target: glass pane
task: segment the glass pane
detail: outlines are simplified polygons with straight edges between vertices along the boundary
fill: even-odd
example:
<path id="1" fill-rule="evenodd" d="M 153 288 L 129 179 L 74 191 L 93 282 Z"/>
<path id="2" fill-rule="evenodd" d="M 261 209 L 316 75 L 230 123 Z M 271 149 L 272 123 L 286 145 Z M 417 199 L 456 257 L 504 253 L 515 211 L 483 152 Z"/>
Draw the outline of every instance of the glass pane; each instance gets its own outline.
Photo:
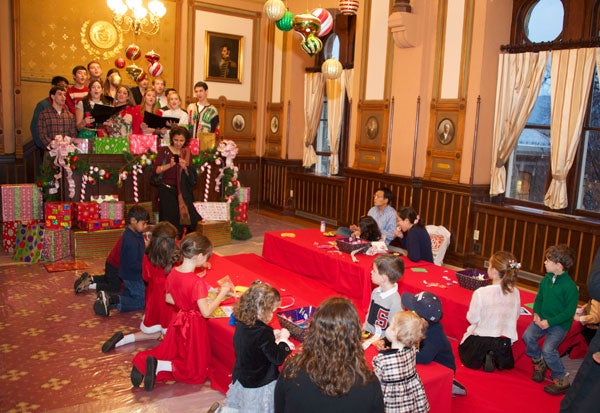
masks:
<path id="1" fill-rule="evenodd" d="M 330 176 L 330 171 L 329 166 L 330 160 L 330 156 L 321 156 L 317 155 L 317 161 L 315 169 L 315 173 L 318 175 L 325 176 Z"/>
<path id="2" fill-rule="evenodd" d="M 550 127 L 551 115 L 551 81 L 550 77 L 551 73 L 551 59 L 549 59 L 545 69 L 537 100 L 527 122 L 527 125 L 546 126 Z"/>
<path id="3" fill-rule="evenodd" d="M 521 135 L 515 150 L 512 155 L 511 162 L 507 178 L 507 197 L 539 203 L 543 203 L 544 198 L 547 186 L 547 180 L 550 167 L 550 131 L 547 129 L 532 129 L 526 128 Z"/>
<path id="4" fill-rule="evenodd" d="M 333 58 L 339 60 L 339 53 L 340 43 L 338 35 L 334 33 L 332 33 L 327 40 L 323 48 L 323 53 L 325 59 Z"/>
<path id="5" fill-rule="evenodd" d="M 540 0 L 531 7 L 526 17 L 524 27 L 526 36 L 530 41 L 535 43 L 540 42 L 553 41 L 559 36 L 563 29 L 564 13 L 564 8 L 561 0 Z"/>
<path id="6" fill-rule="evenodd" d="M 593 85 L 591 103 L 589 123 L 591 127 L 600 128 L 600 92 L 598 74 L 596 71 L 596 76 L 594 76 L 593 81 Z"/>
<path id="7" fill-rule="evenodd" d="M 588 131 L 585 137 L 585 145 L 583 163 L 583 172 L 579 186 L 579 190 L 578 209 L 582 209 L 590 211 L 600 212 L 600 131 Z"/>

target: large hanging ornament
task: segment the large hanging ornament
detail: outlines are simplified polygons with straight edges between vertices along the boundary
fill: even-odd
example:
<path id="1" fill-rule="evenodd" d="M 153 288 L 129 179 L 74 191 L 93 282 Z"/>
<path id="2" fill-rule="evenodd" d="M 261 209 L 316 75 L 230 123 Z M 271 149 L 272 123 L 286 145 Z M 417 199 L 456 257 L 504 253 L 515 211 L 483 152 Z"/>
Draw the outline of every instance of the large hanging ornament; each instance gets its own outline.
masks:
<path id="1" fill-rule="evenodd" d="M 293 21 L 294 17 L 292 12 L 288 11 L 286 11 L 282 18 L 276 22 L 276 27 L 282 31 L 286 32 L 291 30 L 293 26 Z"/>
<path id="2" fill-rule="evenodd" d="M 322 65 L 321 70 L 323 76 L 327 79 L 335 79 L 339 78 L 343 70 L 343 66 L 338 60 L 334 58 L 327 59 Z"/>
<path id="3" fill-rule="evenodd" d="M 310 33 L 302 43 L 301 41 L 301 47 L 308 55 L 312 57 L 322 49 L 323 45 L 322 41 L 314 34 Z"/>
<path id="4" fill-rule="evenodd" d="M 131 60 L 137 60 L 141 55 L 141 50 L 139 46 L 135 44 L 131 44 L 126 48 L 125 53 L 127 58 Z"/>
<path id="5" fill-rule="evenodd" d="M 273 21 L 277 21 L 281 19 L 284 15 L 287 9 L 283 1 L 279 0 L 267 0 L 264 5 L 264 11 L 268 18 Z"/>
<path id="6" fill-rule="evenodd" d="M 155 62 L 148 66 L 148 71 L 152 76 L 156 77 L 161 75 L 164 69 L 161 63 L 157 62 Z"/>
<path id="7" fill-rule="evenodd" d="M 141 68 L 134 64 L 133 64 L 126 67 L 126 71 L 134 81 L 142 74 L 143 74 L 143 70 Z"/>
<path id="8" fill-rule="evenodd" d="M 319 32 L 321 27 L 321 23 L 319 19 L 311 14 L 301 14 L 295 16 L 293 20 L 293 27 L 295 31 L 301 35 L 304 40 L 306 40 L 310 34 L 315 35 Z"/>
<path id="9" fill-rule="evenodd" d="M 345 15 L 354 15 L 357 13 L 359 6 L 359 1 L 357 0 L 340 0 L 339 3 L 339 10 Z"/>
<path id="10" fill-rule="evenodd" d="M 160 55 L 156 52 L 153 49 L 145 54 L 145 59 L 151 64 L 152 64 L 159 61 L 160 59 Z"/>
<path id="11" fill-rule="evenodd" d="M 312 9 L 311 14 L 319 19 L 321 26 L 320 31 L 316 34 L 318 37 L 322 37 L 328 34 L 332 30 L 333 26 L 333 18 L 331 14 L 328 10 L 321 8 L 317 8 L 313 10 Z"/>

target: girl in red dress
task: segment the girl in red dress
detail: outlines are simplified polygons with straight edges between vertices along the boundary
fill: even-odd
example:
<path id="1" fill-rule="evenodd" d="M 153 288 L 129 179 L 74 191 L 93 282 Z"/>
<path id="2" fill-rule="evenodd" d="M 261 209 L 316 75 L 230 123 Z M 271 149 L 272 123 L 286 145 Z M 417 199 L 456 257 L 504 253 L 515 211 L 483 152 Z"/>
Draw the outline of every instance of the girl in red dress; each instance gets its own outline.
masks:
<path id="1" fill-rule="evenodd" d="M 167 328 L 177 312 L 176 306 L 166 302 L 165 298 L 166 294 L 165 287 L 167 277 L 173 265 L 179 261 L 180 257 L 179 249 L 176 244 L 177 229 L 170 222 L 160 222 L 154 228 L 142 262 L 142 277 L 147 284 L 145 299 L 145 314 L 140 326 L 140 331 L 125 335 L 121 331 L 117 332 L 103 344 L 102 349 L 103 354 L 117 347 L 143 340 L 157 340 L 166 333 Z"/>
<path id="2" fill-rule="evenodd" d="M 182 239 L 180 248 L 183 259 L 182 263 L 171 271 L 166 283 L 166 301 L 177 306 L 178 312 L 170 325 L 164 338 L 156 348 L 138 353 L 134 358 L 131 379 L 133 386 L 138 387 L 143 381 L 145 391 L 151 391 L 156 381 L 164 381 L 173 380 L 193 384 L 203 384 L 207 377 L 210 358 L 210 351 L 206 320 L 226 297 L 231 288 L 229 284 L 223 284 L 214 300 L 209 301 L 208 296 L 207 285 L 202 278 L 206 272 L 196 273 L 196 268 L 202 267 L 212 254 L 212 244 L 208 238 L 197 232 L 192 232 Z"/>

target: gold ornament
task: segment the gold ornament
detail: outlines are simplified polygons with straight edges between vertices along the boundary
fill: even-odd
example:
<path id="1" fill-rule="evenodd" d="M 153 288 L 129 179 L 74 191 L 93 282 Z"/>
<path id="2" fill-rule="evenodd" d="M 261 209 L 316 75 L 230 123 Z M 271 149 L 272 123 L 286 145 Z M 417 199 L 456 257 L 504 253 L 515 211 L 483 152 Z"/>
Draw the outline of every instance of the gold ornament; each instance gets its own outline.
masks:
<path id="1" fill-rule="evenodd" d="M 322 65 L 321 69 L 323 76 L 327 79 L 335 79 L 339 78 L 343 70 L 343 66 L 337 59 L 331 58 L 325 61 Z"/>
<path id="2" fill-rule="evenodd" d="M 268 0 L 264 5 L 264 11 L 268 18 L 273 21 L 277 21 L 281 19 L 284 15 L 287 9 L 283 1 L 279 0 Z"/>
<path id="3" fill-rule="evenodd" d="M 319 19 L 311 14 L 301 14 L 295 16 L 293 20 L 293 27 L 295 31 L 301 35 L 305 41 L 310 35 L 315 35 L 319 32 L 321 27 L 321 23 Z"/>

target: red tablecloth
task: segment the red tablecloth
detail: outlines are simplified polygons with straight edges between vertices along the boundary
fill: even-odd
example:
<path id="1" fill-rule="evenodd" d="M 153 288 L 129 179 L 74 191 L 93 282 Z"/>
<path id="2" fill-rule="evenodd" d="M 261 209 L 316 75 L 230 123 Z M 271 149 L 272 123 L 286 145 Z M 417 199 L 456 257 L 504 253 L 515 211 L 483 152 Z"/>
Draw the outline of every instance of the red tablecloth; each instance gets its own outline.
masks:
<path id="1" fill-rule="evenodd" d="M 280 266 L 310 277 L 318 279 L 335 291 L 357 301 L 364 312 L 368 307 L 372 288 L 370 274 L 372 263 L 375 257 L 362 254 L 358 255 L 359 263 L 354 263 L 349 254 L 336 252 L 332 249 L 322 249 L 317 246 L 335 242 L 335 238 L 326 237 L 316 229 L 265 232 L 263 248 L 263 256 L 268 260 Z M 455 271 L 450 269 L 422 261 L 414 263 L 404 256 L 405 272 L 399 283 L 399 292 L 417 293 L 426 290 L 436 294 L 441 299 L 444 316 L 441 321 L 448 336 L 461 340 L 469 324 L 466 317 L 472 295 L 472 291 L 459 286 Z M 580 333 L 583 328 L 580 323 L 574 322 L 567 336 L 559 348 L 561 354 L 573 347 L 572 357 L 583 357 L 588 347 Z M 517 330 L 520 338 L 532 320 L 532 315 L 521 315 L 517 324 Z M 526 304 L 533 303 L 536 295 L 532 292 L 520 289 L 522 306 L 533 312 Z M 524 356 L 525 346 L 520 339 L 513 347 L 515 360 Z M 294 237 L 281 236 L 282 233 L 294 233 Z"/>
<path id="2" fill-rule="evenodd" d="M 327 297 L 340 295 L 339 293 L 326 286 L 318 280 L 305 277 L 270 263 L 260 257 L 253 254 L 241 254 L 236 256 L 222 257 L 214 255 L 211 259 L 212 269 L 208 271 L 205 278 L 208 283 L 215 286 L 220 278 L 229 275 L 235 285 L 247 286 L 256 279 L 269 283 L 277 288 L 281 292 L 283 302 L 290 302 L 292 297 L 295 301 L 291 308 L 309 305 L 317 306 Z M 235 360 L 233 345 L 234 326 L 229 325 L 229 319 L 208 319 L 212 356 L 212 360 L 210 380 L 213 388 L 225 393 L 231 382 L 231 374 Z M 431 412 L 449 412 L 451 407 L 451 386 L 453 374 L 451 370 L 436 363 L 432 363 L 428 365 L 418 365 L 417 369 L 424 384 L 426 392 L 432 408 Z M 370 360 L 377 353 L 372 348 L 366 352 L 366 357 Z M 275 317 L 272 323 L 274 328 L 280 328 Z M 360 316 L 364 319 L 364 312 L 359 310 Z M 230 304 L 224 301 L 223 305 Z"/>
<path id="3" fill-rule="evenodd" d="M 350 254 L 340 252 L 333 247 L 336 237 L 327 237 L 315 229 L 304 229 L 289 231 L 274 231 L 265 233 L 262 254 L 265 259 L 277 265 L 308 277 L 320 280 L 326 285 L 341 294 L 355 301 L 358 308 L 366 312 L 369 304 L 372 288 L 370 274 L 375 257 L 362 254 L 355 255 L 359 262 L 353 262 Z M 405 268 L 434 265 L 423 261 L 415 263 L 404 257 Z M 293 237 L 284 235 L 294 233 Z"/>

